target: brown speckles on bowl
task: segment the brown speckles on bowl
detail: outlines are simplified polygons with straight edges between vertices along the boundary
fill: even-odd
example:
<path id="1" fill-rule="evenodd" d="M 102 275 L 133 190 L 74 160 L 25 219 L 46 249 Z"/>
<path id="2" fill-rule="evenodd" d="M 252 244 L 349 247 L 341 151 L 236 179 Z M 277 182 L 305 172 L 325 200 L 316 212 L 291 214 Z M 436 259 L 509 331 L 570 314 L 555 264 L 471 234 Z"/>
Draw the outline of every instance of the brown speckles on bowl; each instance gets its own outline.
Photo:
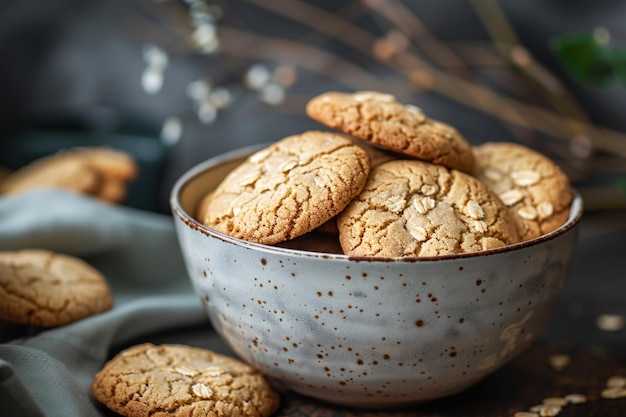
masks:
<path id="1" fill-rule="evenodd" d="M 464 390 L 489 374 L 527 347 L 540 335 L 549 317 L 552 306 L 564 285 L 581 214 L 581 200 L 577 195 L 569 221 L 556 231 L 537 239 L 503 249 L 468 255 L 418 259 L 358 258 L 265 246 L 232 238 L 202 226 L 190 216 L 198 202 L 247 152 L 213 159 L 190 171 L 177 182 L 172 193 L 172 210 L 181 247 L 194 288 L 203 299 L 213 327 L 240 357 L 293 390 L 334 403 L 365 407 L 395 406 L 438 398 Z"/>

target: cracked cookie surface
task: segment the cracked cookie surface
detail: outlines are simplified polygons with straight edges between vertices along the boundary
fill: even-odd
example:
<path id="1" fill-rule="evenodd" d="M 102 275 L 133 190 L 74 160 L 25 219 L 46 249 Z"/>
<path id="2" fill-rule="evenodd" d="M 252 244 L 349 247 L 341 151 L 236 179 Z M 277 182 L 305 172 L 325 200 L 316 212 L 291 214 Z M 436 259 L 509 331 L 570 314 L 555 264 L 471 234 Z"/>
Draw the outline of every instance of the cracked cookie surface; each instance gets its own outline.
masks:
<path id="1" fill-rule="evenodd" d="M 339 239 L 345 254 L 355 256 L 377 256 L 392 257 L 415 256 L 434 256 L 481 251 L 518 242 L 517 230 L 506 207 L 487 187 L 474 177 L 457 170 L 450 170 L 442 166 L 416 160 L 397 160 L 382 164 L 373 170 L 363 190 L 338 217 Z"/>
<path id="2" fill-rule="evenodd" d="M 521 144 L 505 142 L 488 142 L 474 148 L 477 163 L 474 175 L 495 192 L 509 209 L 518 225 L 521 239 L 526 240 L 534 238 L 558 228 L 567 220 L 573 196 L 569 179 L 565 173 L 549 158 Z"/>
<path id="3" fill-rule="evenodd" d="M 104 277 L 95 269 L 80 259 L 70 256 L 43 250 L 31 249 L 13 252 L 0 252 L 0 318 L 9 321 L 45 327 L 52 327 L 67 324 L 91 315 L 109 310 L 112 306 L 113 302 L 109 287 Z"/>
<path id="4" fill-rule="evenodd" d="M 367 153 L 348 139 L 330 132 L 311 131 L 285 138 L 255 153 L 230 173 L 215 190 L 200 202 L 197 219 L 208 226 L 234 237 L 265 244 L 274 244 L 300 236 L 320 226 L 342 211 L 351 200 L 359 193 L 366 181 L 370 168 L 370 159 Z"/>
<path id="5" fill-rule="evenodd" d="M 341 131 L 376 145 L 413 157 L 466 172 L 471 172 L 474 166 L 474 159 L 470 145 L 464 137 L 453 127 L 426 117 L 418 107 L 398 102 L 393 95 L 377 92 L 364 91 L 353 93 L 327 92 L 315 97 L 308 102 L 306 112 L 313 119 L 327 126 Z"/>
<path id="6" fill-rule="evenodd" d="M 196 416 L 219 417 L 267 417 L 277 410 L 280 404 L 280 396 L 258 371 L 238 360 L 203 349 L 182 345 L 155 345 L 147 343 L 130 347 L 116 355 L 95 375 L 91 388 L 94 398 L 113 411 L 127 417 L 177 417 Z"/>

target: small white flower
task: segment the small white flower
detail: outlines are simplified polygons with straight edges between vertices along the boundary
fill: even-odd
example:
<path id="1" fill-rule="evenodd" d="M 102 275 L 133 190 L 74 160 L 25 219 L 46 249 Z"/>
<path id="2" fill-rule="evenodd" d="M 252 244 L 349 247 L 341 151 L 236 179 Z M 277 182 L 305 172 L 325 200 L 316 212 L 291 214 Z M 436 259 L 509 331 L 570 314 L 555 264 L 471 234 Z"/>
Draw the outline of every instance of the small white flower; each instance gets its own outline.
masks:
<path id="1" fill-rule="evenodd" d="M 209 82 L 205 80 L 200 79 L 191 82 L 187 85 L 186 89 L 186 93 L 188 97 L 192 100 L 196 101 L 200 101 L 204 99 L 208 96 L 211 89 L 211 86 Z"/>
<path id="2" fill-rule="evenodd" d="M 206 124 L 210 124 L 216 120 L 217 116 L 217 110 L 213 104 L 210 101 L 206 100 L 200 103 L 197 112 L 197 116 L 201 123 Z"/>
<path id="3" fill-rule="evenodd" d="M 167 146 L 173 146 L 179 141 L 182 136 L 183 128 L 181 121 L 178 117 L 170 117 L 166 119 L 161 130 L 160 138 L 162 143 Z"/>
<path id="4" fill-rule="evenodd" d="M 278 85 L 274 84 L 267 84 L 262 88 L 261 95 L 262 100 L 266 103 L 272 105 L 277 105 L 281 104 L 284 100 L 286 95 L 284 88 Z"/>
<path id="5" fill-rule="evenodd" d="M 143 88 L 146 93 L 151 94 L 155 94 L 159 92 L 162 88 L 163 82 L 163 74 L 161 69 L 152 66 L 148 66 L 144 71 L 142 75 L 141 82 Z"/>
<path id="6" fill-rule="evenodd" d="M 159 69 L 163 69 L 169 64 L 169 59 L 167 53 L 161 48 L 153 44 L 148 44 L 143 47 L 142 52 L 143 57 L 148 66 Z"/>
<path id="7" fill-rule="evenodd" d="M 215 89 L 209 94 L 208 98 L 214 106 L 218 109 L 222 109 L 228 107 L 232 101 L 232 97 L 231 93 L 228 89 L 221 87 Z"/>
<path id="8" fill-rule="evenodd" d="M 270 73 L 266 67 L 260 64 L 256 64 L 249 68 L 246 74 L 244 81 L 247 87 L 256 90 L 260 90 L 269 82 L 270 78 Z"/>

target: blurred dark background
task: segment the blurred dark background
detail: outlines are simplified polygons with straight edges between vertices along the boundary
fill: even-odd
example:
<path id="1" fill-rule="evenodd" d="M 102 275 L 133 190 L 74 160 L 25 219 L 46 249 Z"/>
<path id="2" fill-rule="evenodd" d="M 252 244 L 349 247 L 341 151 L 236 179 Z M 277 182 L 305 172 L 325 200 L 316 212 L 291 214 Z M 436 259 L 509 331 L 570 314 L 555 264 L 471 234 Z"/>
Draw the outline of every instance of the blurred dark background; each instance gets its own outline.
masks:
<path id="1" fill-rule="evenodd" d="M 277 140 L 287 135 L 322 127 L 304 116 L 304 106 L 309 97 L 327 90 L 384 90 L 423 108 L 428 115 L 456 126 L 473 144 L 494 140 L 520 141 L 549 155 L 561 165 L 584 193 L 588 210 L 607 210 L 624 206 L 626 94 L 622 83 L 590 84 L 575 78 L 554 51 L 554 40 L 569 33 L 584 33 L 619 47 L 626 45 L 626 2 L 614 0 L 482 1 L 440 0 L 403 1 L 264 1 L 48 0 L 3 0 L 0 4 L 0 165 L 12 170 L 63 147 L 79 145 L 110 145 L 131 151 L 141 163 L 141 175 L 125 204 L 143 209 L 166 212 L 169 189 L 181 173 L 202 160 L 234 148 Z"/>

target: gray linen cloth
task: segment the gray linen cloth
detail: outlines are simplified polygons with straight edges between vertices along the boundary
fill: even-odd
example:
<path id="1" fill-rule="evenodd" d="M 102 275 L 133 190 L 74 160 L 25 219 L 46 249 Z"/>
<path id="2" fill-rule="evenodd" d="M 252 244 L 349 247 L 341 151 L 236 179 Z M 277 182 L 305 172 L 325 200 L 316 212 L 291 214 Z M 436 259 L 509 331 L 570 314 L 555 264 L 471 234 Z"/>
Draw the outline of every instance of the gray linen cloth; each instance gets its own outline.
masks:
<path id="1" fill-rule="evenodd" d="M 94 375 L 103 365 L 111 353 L 112 347 L 134 342 L 151 333 L 208 323 L 201 301 L 194 293 L 188 279 L 170 216 L 102 203 L 92 198 L 60 190 L 45 190 L 20 195 L 0 197 L 0 252 L 29 248 L 41 248 L 80 257 L 102 272 L 112 288 L 115 304 L 113 310 L 53 329 L 40 329 L 0 321 L 0 417 L 36 416 L 83 417 L 108 415 L 91 397 L 90 385 Z"/>

